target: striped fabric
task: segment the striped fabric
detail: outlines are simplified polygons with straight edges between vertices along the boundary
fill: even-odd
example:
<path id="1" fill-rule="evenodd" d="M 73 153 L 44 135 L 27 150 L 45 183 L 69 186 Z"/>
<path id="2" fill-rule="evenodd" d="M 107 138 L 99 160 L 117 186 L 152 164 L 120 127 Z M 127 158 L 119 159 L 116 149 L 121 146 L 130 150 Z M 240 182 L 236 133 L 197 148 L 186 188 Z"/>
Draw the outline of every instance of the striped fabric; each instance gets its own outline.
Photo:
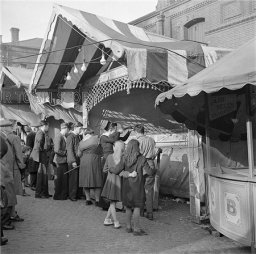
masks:
<path id="1" fill-rule="evenodd" d="M 109 67 L 109 62 L 103 68 L 100 62 L 103 49 L 107 61 L 113 61 L 117 60 L 117 66 L 126 65 L 130 81 L 134 81 L 143 78 L 145 78 L 151 82 L 167 81 L 173 86 L 179 85 L 199 71 L 203 69 L 205 65 L 204 53 L 200 44 L 195 42 L 178 41 L 162 36 L 149 36 L 146 31 L 141 28 L 130 25 L 120 22 L 70 8 L 56 5 L 54 9 L 52 17 L 49 27 L 47 34 L 53 34 L 51 38 L 45 37 L 43 44 L 50 39 L 52 43 L 49 49 L 42 47 L 40 51 L 46 50 L 55 51 L 61 49 L 66 49 L 66 50 L 54 52 L 39 57 L 30 86 L 31 89 L 56 89 L 60 87 L 67 89 L 76 89 L 79 83 L 86 87 L 86 81 L 92 77 L 105 71 Z M 87 62 L 87 70 L 84 72 L 80 71 L 83 61 Z M 70 72 L 71 80 L 63 80 L 68 71 Z M 119 60 L 125 55 L 126 62 Z M 79 52 L 78 45 L 84 45 Z M 78 69 L 79 73 L 74 73 L 74 68 Z M 68 62 L 71 65 L 61 65 Z M 53 65 L 48 63 L 61 63 Z M 111 53 L 111 57 L 107 56 Z"/>

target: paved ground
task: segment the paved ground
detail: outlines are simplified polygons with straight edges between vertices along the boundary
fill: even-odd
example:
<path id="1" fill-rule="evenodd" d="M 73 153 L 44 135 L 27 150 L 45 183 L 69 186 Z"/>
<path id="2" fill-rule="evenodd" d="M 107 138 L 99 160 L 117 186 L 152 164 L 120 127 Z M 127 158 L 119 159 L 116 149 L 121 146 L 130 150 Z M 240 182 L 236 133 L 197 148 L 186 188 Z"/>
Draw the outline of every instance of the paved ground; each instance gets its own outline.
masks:
<path id="1" fill-rule="evenodd" d="M 117 230 L 112 227 L 104 227 L 103 223 L 105 212 L 98 208 L 93 206 L 85 206 L 84 199 L 76 202 L 66 201 L 55 201 L 51 199 L 45 200 L 32 197 L 19 197 L 17 209 L 19 213 L 26 221 L 15 223 L 16 229 L 12 231 L 5 231 L 5 236 L 10 240 L 6 246 L 2 246 L 2 253 L 14 254 L 45 253 L 128 253 L 203 253 L 250 253 L 250 249 L 232 241 L 225 237 L 214 237 L 204 230 L 198 225 L 191 222 L 189 215 L 189 205 L 183 204 L 178 204 L 169 200 L 161 200 L 162 209 L 155 214 L 156 220 L 150 221 L 144 218 L 141 219 L 142 226 L 150 235 L 137 237 L 125 232 L 125 220 L 124 213 L 117 213 L 123 228 Z M 52 181 L 50 181 L 51 188 L 52 190 Z M 32 194 L 30 190 L 27 191 Z"/>

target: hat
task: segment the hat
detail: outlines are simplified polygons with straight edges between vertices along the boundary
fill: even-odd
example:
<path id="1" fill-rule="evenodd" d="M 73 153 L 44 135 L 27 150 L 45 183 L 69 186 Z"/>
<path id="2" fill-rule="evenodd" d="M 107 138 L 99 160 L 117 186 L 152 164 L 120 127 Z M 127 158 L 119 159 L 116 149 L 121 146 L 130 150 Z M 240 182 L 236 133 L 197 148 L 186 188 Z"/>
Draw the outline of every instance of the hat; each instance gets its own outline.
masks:
<path id="1" fill-rule="evenodd" d="M 85 135 L 90 134 L 94 134 L 94 130 L 93 130 L 89 128 L 88 128 L 84 130 L 83 134 Z"/>
<path id="2" fill-rule="evenodd" d="M 60 128 L 63 129 L 68 128 L 69 130 L 70 126 L 68 123 L 61 123 Z"/>
<path id="3" fill-rule="evenodd" d="M 76 127 L 83 127 L 82 123 L 78 122 L 74 123 L 73 125 L 74 129 Z"/>
<path id="4" fill-rule="evenodd" d="M 25 126 L 24 128 L 25 132 L 31 132 L 32 130 L 30 126 Z"/>
<path id="5" fill-rule="evenodd" d="M 107 120 L 103 120 L 101 124 L 101 129 L 108 130 L 109 126 L 110 126 L 111 122 Z"/>
<path id="6" fill-rule="evenodd" d="M 0 121 L 0 127 L 2 127 L 13 126 L 13 122 L 7 119 L 1 118 Z"/>
<path id="7" fill-rule="evenodd" d="M 33 127 L 40 127 L 46 125 L 48 125 L 48 122 L 46 120 L 42 120 L 39 122 L 34 124 Z"/>

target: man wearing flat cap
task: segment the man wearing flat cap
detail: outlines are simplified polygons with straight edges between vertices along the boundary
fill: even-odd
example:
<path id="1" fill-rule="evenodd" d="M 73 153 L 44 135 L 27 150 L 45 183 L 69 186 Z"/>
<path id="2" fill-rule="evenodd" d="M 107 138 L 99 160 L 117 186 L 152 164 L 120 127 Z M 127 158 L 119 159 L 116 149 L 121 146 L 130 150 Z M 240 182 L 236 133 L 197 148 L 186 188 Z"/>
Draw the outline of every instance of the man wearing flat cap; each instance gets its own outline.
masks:
<path id="1" fill-rule="evenodd" d="M 80 140 L 80 136 L 83 126 L 80 122 L 76 122 L 78 123 L 73 124 L 73 130 L 70 131 L 67 137 L 66 143 L 67 155 L 68 170 L 74 169 L 73 170 L 69 172 L 68 176 L 69 192 L 69 198 L 72 202 L 77 200 L 78 182 L 78 176 L 79 170 L 78 165 L 79 167 L 78 147 Z"/>
<path id="2" fill-rule="evenodd" d="M 55 151 L 54 162 L 56 163 L 57 167 L 55 175 L 55 192 L 53 198 L 55 200 L 66 200 L 68 196 L 68 176 L 69 175 L 65 174 L 68 170 L 67 158 L 66 143 L 66 138 L 70 130 L 70 125 L 67 123 L 62 123 L 60 127 L 61 129 L 59 134 L 55 137 L 54 144 L 54 153 Z"/>
<path id="3" fill-rule="evenodd" d="M 48 178 L 47 171 L 48 159 L 47 152 L 49 148 L 49 145 L 47 141 L 47 134 L 49 127 L 48 121 L 42 120 L 34 127 L 39 127 L 39 129 L 35 137 L 34 146 L 32 151 L 30 155 L 30 158 L 32 158 L 34 162 L 32 166 L 30 164 L 29 168 L 31 176 L 32 176 L 31 181 L 31 186 L 35 186 L 36 183 L 36 188 L 35 197 L 38 198 L 49 198 L 50 196 L 48 192 Z"/>

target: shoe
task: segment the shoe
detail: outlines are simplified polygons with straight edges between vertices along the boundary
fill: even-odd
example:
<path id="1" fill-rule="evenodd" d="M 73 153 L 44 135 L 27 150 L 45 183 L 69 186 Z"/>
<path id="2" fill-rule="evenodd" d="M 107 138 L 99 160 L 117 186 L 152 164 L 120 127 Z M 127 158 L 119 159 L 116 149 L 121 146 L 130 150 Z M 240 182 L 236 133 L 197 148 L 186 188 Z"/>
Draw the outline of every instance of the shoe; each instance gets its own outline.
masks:
<path id="1" fill-rule="evenodd" d="M 133 229 L 131 228 L 126 228 L 126 232 L 128 233 L 132 233 L 133 231 Z"/>
<path id="2" fill-rule="evenodd" d="M 73 198 L 68 198 L 72 201 L 77 201 L 77 199 Z"/>
<path id="3" fill-rule="evenodd" d="M 30 185 L 29 184 L 25 184 L 25 187 L 30 187 Z"/>
<path id="4" fill-rule="evenodd" d="M 2 228 L 4 230 L 14 230 L 15 229 L 14 225 L 3 225 Z"/>
<path id="5" fill-rule="evenodd" d="M 45 199 L 49 198 L 49 196 L 39 195 L 35 195 L 35 198 L 40 198 Z"/>
<path id="6" fill-rule="evenodd" d="M 104 225 L 107 226 L 113 225 L 114 224 L 112 220 L 110 218 L 106 218 L 104 221 Z"/>
<path id="7" fill-rule="evenodd" d="M 150 220 L 153 220 L 153 213 L 147 213 L 145 217 Z"/>
<path id="8" fill-rule="evenodd" d="M 99 207 L 99 201 L 96 201 L 95 204 L 96 207 Z"/>
<path id="9" fill-rule="evenodd" d="M 135 236 L 140 236 L 147 235 L 147 234 L 144 230 L 140 229 L 139 231 L 134 231 L 133 234 Z"/>
<path id="10" fill-rule="evenodd" d="M 8 239 L 4 237 L 1 237 L 1 246 L 4 245 L 6 245 L 8 241 Z"/>
<path id="11" fill-rule="evenodd" d="M 121 228 L 121 226 L 119 222 L 119 221 L 115 222 L 114 223 L 114 228 L 117 229 Z"/>
<path id="12" fill-rule="evenodd" d="M 22 222 L 25 220 L 23 218 L 19 217 L 19 215 L 14 216 L 16 217 L 10 217 L 11 222 L 12 221 L 18 222 Z"/>
<path id="13" fill-rule="evenodd" d="M 92 205 L 93 204 L 91 200 L 86 200 L 85 204 L 88 206 L 88 205 Z"/>
<path id="14" fill-rule="evenodd" d="M 54 195 L 49 194 L 45 196 L 49 197 L 48 198 L 52 197 Z"/>
<path id="15" fill-rule="evenodd" d="M 36 187 L 31 187 L 31 190 L 34 191 L 36 190 Z"/>
<path id="16" fill-rule="evenodd" d="M 24 191 L 22 195 L 23 196 L 32 196 Z"/>

